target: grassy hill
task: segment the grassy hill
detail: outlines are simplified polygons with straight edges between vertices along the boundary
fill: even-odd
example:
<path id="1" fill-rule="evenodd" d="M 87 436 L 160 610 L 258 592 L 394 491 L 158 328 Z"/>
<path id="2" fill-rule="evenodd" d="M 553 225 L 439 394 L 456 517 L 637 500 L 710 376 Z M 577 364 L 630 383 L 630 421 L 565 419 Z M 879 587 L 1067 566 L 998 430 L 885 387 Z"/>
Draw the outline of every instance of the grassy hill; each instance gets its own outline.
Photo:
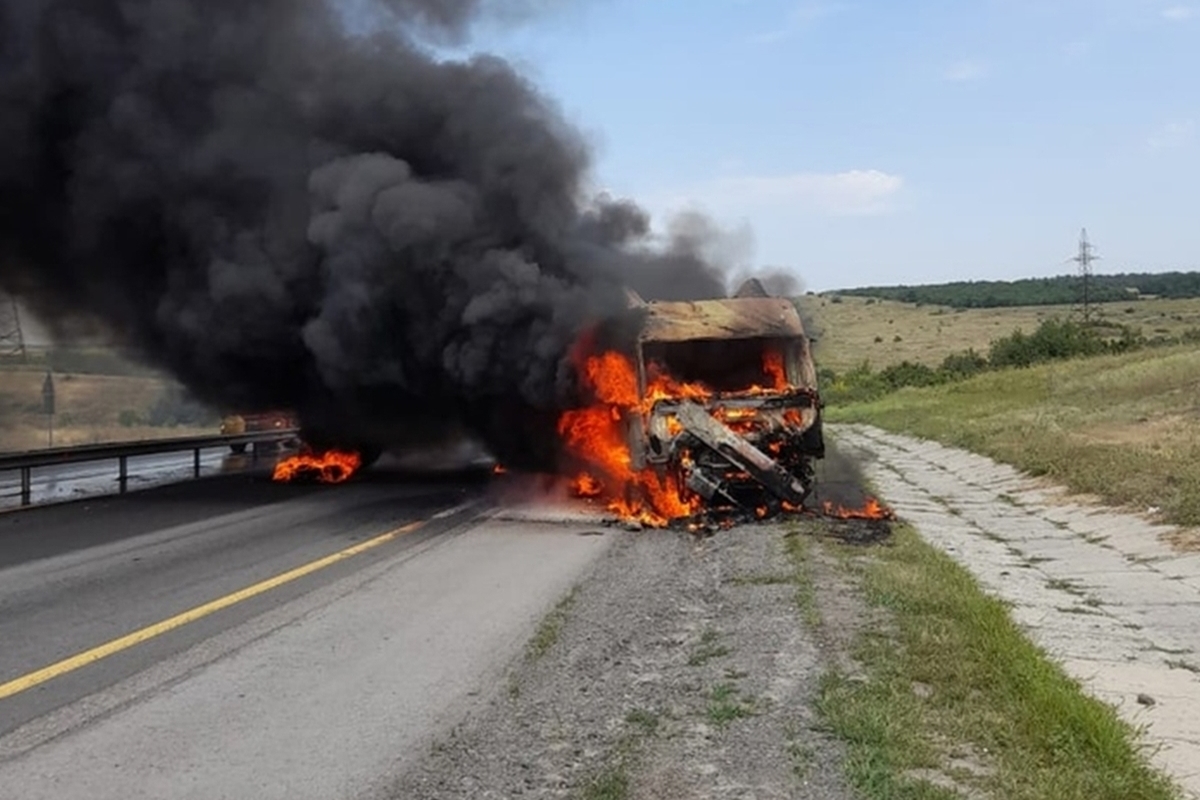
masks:
<path id="1" fill-rule="evenodd" d="M 0 453 L 43 448 L 47 445 L 47 418 L 42 412 L 42 388 L 47 369 L 53 370 L 56 400 L 54 443 L 59 446 L 217 433 L 220 417 L 188 400 L 179 385 L 167 377 L 122 358 L 119 354 L 100 348 L 50 350 L 32 350 L 27 363 L 0 362 Z"/>
<path id="2" fill-rule="evenodd" d="M 1200 527 L 1200 346 L 1192 345 L 1068 361 L 983 374 L 966 381 L 934 387 L 903 389 L 871 402 L 827 409 L 831 421 L 870 423 L 894 431 L 918 435 L 992 456 L 1034 474 L 1047 476 L 1075 490 L 1142 511 L 1157 509 L 1169 522 Z"/>
<path id="3" fill-rule="evenodd" d="M 1076 275 L 1008 281 L 977 281 L 911 286 L 866 287 L 844 290 L 836 294 L 870 297 L 913 303 L 944 305 L 955 308 L 986 308 L 1035 305 L 1064 305 L 1078 302 L 1081 297 L 1082 282 Z M 1170 272 L 1166 273 L 1128 273 L 1092 276 L 1089 289 L 1090 299 L 1094 302 L 1118 302 L 1139 297 L 1177 298 L 1200 298 L 1200 272 Z"/>
<path id="4" fill-rule="evenodd" d="M 936 367 L 949 355 L 971 348 L 985 354 L 992 342 L 1019 329 L 1031 333 L 1043 320 L 1072 315 L 1072 306 L 1036 306 L 958 309 L 855 296 L 826 296 L 809 295 L 799 299 L 800 308 L 818 338 L 814 354 L 820 366 L 843 372 L 867 361 L 872 368 L 881 369 L 906 360 Z M 1098 304 L 1093 311 L 1097 320 L 1137 328 L 1148 340 L 1157 337 L 1176 338 L 1191 330 L 1200 330 L 1200 298 L 1183 299 L 1146 299 Z"/>

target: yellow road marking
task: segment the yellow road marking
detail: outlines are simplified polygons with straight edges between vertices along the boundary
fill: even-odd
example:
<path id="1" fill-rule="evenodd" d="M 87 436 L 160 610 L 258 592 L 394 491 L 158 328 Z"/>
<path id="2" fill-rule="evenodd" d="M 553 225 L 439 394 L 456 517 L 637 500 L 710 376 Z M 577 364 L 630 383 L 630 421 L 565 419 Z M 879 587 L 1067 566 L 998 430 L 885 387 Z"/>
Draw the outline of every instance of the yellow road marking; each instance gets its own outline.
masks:
<path id="1" fill-rule="evenodd" d="M 178 628 L 216 612 L 384 544 L 394 539 L 417 530 L 425 523 L 417 521 L 275 576 L 238 591 L 183 612 L 179 614 L 0 685 L 0 699 L 6 698 Z"/>

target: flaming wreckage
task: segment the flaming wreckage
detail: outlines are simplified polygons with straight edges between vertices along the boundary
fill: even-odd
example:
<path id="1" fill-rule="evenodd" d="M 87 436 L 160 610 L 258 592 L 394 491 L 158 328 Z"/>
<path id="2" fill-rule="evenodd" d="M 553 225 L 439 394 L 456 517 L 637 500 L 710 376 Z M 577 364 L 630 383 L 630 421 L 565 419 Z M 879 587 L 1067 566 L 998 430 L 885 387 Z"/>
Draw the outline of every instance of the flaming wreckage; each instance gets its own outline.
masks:
<path id="1" fill-rule="evenodd" d="M 814 461 L 823 458 L 822 406 L 808 337 L 795 305 L 788 299 L 769 296 L 759 281 L 750 279 L 731 298 L 686 302 L 646 302 L 631 291 L 626 312 L 604 321 L 580 338 L 571 357 L 579 377 L 579 402 L 556 419 L 563 460 L 559 468 L 568 475 L 575 495 L 600 503 L 619 518 L 657 527 L 701 518 L 767 517 L 783 511 L 801 511 L 814 486 Z M 355 452 L 330 451 L 320 455 L 307 454 L 280 463 L 275 476 L 284 481 L 305 474 L 326 482 L 340 482 L 374 459 Z"/>
<path id="2" fill-rule="evenodd" d="M 771 296 L 752 278 L 732 298 L 691 302 L 645 302 L 631 292 L 628 319 L 608 322 L 581 345 L 574 359 L 594 404 L 564 413 L 558 428 L 579 471 L 574 484 L 579 495 L 605 499 L 616 514 L 656 526 L 705 513 L 749 513 L 759 518 L 802 507 L 814 485 L 813 461 L 823 458 L 822 409 L 808 335 L 792 301 Z"/>

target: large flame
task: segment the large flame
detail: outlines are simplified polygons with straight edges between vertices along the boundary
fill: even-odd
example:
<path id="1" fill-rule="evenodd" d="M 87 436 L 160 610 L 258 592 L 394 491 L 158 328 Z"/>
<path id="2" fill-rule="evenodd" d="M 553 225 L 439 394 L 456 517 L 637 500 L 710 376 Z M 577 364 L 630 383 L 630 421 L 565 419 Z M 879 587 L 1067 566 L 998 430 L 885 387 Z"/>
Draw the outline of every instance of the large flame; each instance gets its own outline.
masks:
<path id="1" fill-rule="evenodd" d="M 273 473 L 273 480 L 280 482 L 290 482 L 303 479 L 332 484 L 341 483 L 347 480 L 361 467 L 362 461 L 359 453 L 332 450 L 321 453 L 303 453 L 280 461 L 276 466 Z"/>
<path id="2" fill-rule="evenodd" d="M 619 352 L 610 351 L 577 359 L 584 384 L 594 402 L 586 407 L 563 413 L 557 426 L 568 451 L 586 467 L 571 483 L 576 496 L 604 500 L 608 509 L 623 519 L 636 520 L 648 526 L 662 527 L 672 520 L 693 516 L 702 509 L 702 498 L 684 489 L 672 474 L 661 475 L 652 469 L 635 470 L 626 435 L 626 422 L 635 415 L 648 413 L 657 401 L 667 399 L 710 400 L 715 392 L 704 384 L 676 381 L 657 363 L 649 363 L 646 370 L 648 385 L 644 396 L 639 397 L 637 373 L 633 361 Z M 751 386 L 737 394 L 757 394 L 788 388 L 782 354 L 769 350 L 764 355 L 762 384 Z M 755 411 L 720 407 L 714 411 L 715 416 L 734 430 L 750 430 L 755 422 Z"/>

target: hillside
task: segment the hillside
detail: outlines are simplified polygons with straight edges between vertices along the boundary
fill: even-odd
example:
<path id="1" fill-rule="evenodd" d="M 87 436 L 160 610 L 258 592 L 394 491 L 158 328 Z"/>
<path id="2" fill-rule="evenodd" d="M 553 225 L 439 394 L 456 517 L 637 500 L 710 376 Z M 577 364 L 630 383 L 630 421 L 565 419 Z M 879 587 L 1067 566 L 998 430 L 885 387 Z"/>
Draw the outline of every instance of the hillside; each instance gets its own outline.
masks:
<path id="1" fill-rule="evenodd" d="M 829 408 L 830 421 L 867 423 L 893 431 L 925 437 L 985 454 L 1037 476 L 1045 476 L 1077 492 L 1094 495 L 1112 504 L 1158 512 L 1170 523 L 1200 526 L 1200 415 L 1196 397 L 1200 387 L 1200 349 L 1193 345 L 1142 351 L 1121 355 L 1079 359 L 987 373 L 959 383 L 923 388 L 906 388 L 871 402 Z"/>
<path id="2" fill-rule="evenodd" d="M 53 441 L 57 445 L 74 445 L 217 433 L 220 416 L 189 399 L 180 385 L 165 376 L 121 357 L 118 353 L 98 348 L 45 350 L 33 348 L 26 363 L 0 362 L 0 453 L 42 448 L 48 444 L 47 419 L 43 413 L 42 396 L 43 381 L 48 370 L 53 372 L 56 400 Z"/>
<path id="3" fill-rule="evenodd" d="M 953 308 L 988 308 L 1041 305 L 1067 305 L 1079 302 L 1081 297 L 1081 280 L 1073 274 L 1048 278 L 1026 279 L 1012 281 L 976 281 L 910 286 L 905 285 L 864 287 L 842 290 L 830 294 L 869 297 L 912 303 L 947 306 Z M 1093 275 L 1088 296 L 1094 302 L 1117 302 L 1146 296 L 1177 299 L 1200 297 L 1200 272 L 1170 272 L 1166 273 L 1128 273 L 1105 275 Z"/>
<path id="4" fill-rule="evenodd" d="M 807 322 L 818 339 L 814 352 L 819 366 L 842 372 L 867 361 L 873 369 L 881 369 L 906 360 L 937 367 L 946 356 L 971 348 L 985 354 L 991 342 L 1020 328 L 1029 334 L 1045 319 L 1071 316 L 1071 305 L 958 309 L 855 296 L 835 297 L 808 295 L 798 301 Z M 1144 337 L 1177 337 L 1192 329 L 1200 329 L 1200 299 L 1146 299 L 1098 304 L 1093 313 L 1097 320 L 1139 328 Z"/>

